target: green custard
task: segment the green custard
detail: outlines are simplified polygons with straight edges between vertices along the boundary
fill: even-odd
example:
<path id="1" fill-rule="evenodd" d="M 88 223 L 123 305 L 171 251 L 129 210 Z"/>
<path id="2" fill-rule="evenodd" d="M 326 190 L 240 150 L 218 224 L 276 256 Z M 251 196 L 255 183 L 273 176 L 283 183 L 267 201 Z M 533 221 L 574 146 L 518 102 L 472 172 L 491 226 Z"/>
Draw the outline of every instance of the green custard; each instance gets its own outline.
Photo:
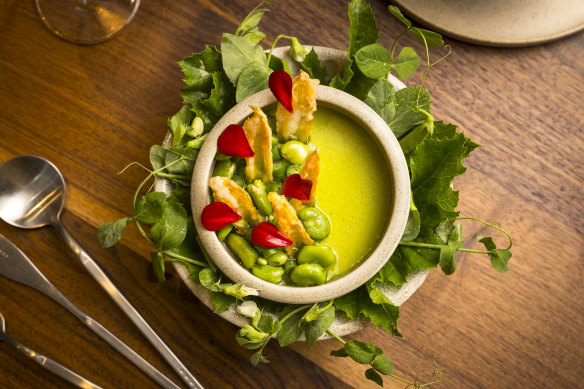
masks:
<path id="1" fill-rule="evenodd" d="M 361 263 L 376 246 L 386 229 L 391 207 L 391 178 L 381 149 L 368 132 L 348 117 L 330 109 L 320 107 L 315 113 L 310 142 L 318 146 L 320 159 L 320 169 L 318 186 L 316 192 L 317 204 L 331 219 L 332 233 L 322 241 L 335 249 L 338 255 L 338 265 L 329 272 L 329 279 L 345 274 Z"/>

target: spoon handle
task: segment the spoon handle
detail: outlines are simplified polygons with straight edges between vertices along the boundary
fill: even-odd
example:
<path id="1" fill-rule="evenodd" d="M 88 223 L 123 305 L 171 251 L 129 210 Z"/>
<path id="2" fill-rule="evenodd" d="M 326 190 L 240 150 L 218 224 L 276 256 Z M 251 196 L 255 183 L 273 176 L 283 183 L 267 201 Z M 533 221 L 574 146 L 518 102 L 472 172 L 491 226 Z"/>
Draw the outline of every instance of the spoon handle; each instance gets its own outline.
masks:
<path id="1" fill-rule="evenodd" d="M 71 383 L 83 389 L 102 389 L 102 388 L 55 361 L 43 355 L 36 352 L 25 346 L 11 337 L 4 333 L 0 332 L 0 340 L 1 340 L 11 345 L 23 354 L 32 359 L 40 365 Z"/>
<path id="2" fill-rule="evenodd" d="M 189 388 L 194 389 L 204 389 L 203 387 L 149 325 L 112 282 L 104 271 L 94 259 L 81 247 L 60 222 L 54 224 L 54 226 L 64 239 L 68 245 L 93 277 L 140 330 L 144 335 L 171 366 Z"/>

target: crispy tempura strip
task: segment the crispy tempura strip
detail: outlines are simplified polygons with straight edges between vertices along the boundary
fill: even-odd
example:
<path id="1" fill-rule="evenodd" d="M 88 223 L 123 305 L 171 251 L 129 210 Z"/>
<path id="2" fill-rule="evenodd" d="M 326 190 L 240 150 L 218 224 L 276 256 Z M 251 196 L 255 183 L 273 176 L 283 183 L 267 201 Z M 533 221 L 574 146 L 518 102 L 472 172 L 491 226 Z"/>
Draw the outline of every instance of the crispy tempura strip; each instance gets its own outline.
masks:
<path id="1" fill-rule="evenodd" d="M 306 142 L 309 136 L 312 127 L 313 113 L 317 110 L 316 97 L 317 96 L 316 87 L 319 83 L 319 80 L 311 79 L 309 75 L 304 71 L 300 70 L 297 76 L 293 79 L 292 86 L 292 101 L 293 113 L 288 112 L 279 102 L 276 112 L 277 125 L 276 132 L 281 140 L 287 140 L 296 139 L 302 142 Z"/>
<path id="2" fill-rule="evenodd" d="M 303 179 L 312 181 L 312 186 L 311 191 L 310 198 L 309 202 L 304 203 L 300 200 L 296 199 L 291 199 L 290 203 L 297 212 L 300 210 L 303 204 L 306 204 L 310 206 L 314 206 L 316 202 L 316 189 L 318 182 L 318 178 L 320 167 L 320 161 L 319 157 L 318 150 L 314 150 L 309 153 L 305 160 L 302 171 L 300 174 Z"/>
<path id="3" fill-rule="evenodd" d="M 266 184 L 273 182 L 273 175 L 272 154 L 271 150 L 272 144 L 272 132 L 267 120 L 266 116 L 262 110 L 254 106 L 249 106 L 255 113 L 243 123 L 243 127 L 246 137 L 251 147 L 255 154 L 254 156 L 246 159 L 246 166 L 245 173 L 248 181 L 252 181 L 256 179 L 260 179 Z"/>
<path id="4" fill-rule="evenodd" d="M 230 207 L 246 221 L 251 226 L 255 226 L 262 222 L 263 220 L 258 211 L 253 204 L 252 199 L 246 191 L 235 182 L 224 177 L 218 176 L 210 178 L 209 185 L 213 191 L 214 196 L 216 201 L 221 201 L 225 203 Z M 241 227 L 236 227 L 239 233 L 243 233 L 245 229 Z"/>
<path id="5" fill-rule="evenodd" d="M 300 248 L 305 245 L 311 245 L 315 243 L 306 231 L 302 223 L 297 216 L 295 211 L 285 197 L 275 192 L 268 193 L 268 198 L 272 204 L 274 210 L 274 214 L 280 230 L 284 235 L 293 240 L 293 245 L 285 247 L 285 250 L 290 257 L 294 257 L 299 249 Z"/>

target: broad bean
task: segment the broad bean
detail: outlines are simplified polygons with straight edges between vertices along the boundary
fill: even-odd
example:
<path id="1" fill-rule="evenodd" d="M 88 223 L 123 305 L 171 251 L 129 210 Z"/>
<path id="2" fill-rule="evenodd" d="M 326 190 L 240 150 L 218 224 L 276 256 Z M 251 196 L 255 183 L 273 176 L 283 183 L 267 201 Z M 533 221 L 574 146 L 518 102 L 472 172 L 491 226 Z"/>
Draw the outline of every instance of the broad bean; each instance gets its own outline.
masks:
<path id="1" fill-rule="evenodd" d="M 284 270 L 282 267 L 278 267 L 267 265 L 255 265 L 252 269 L 252 273 L 257 277 L 263 280 L 276 284 L 282 281 L 282 277 L 284 274 Z"/>
<path id="2" fill-rule="evenodd" d="M 273 192 L 277 192 L 278 194 L 282 194 L 282 183 L 276 183 L 275 182 L 268 184 L 266 187 L 266 192 L 268 193 Z"/>
<path id="3" fill-rule="evenodd" d="M 314 207 L 305 207 L 298 212 L 298 216 L 301 220 L 306 230 L 310 237 L 317 240 L 321 240 L 325 238 L 330 234 L 331 230 L 331 224 L 329 219 L 327 215 L 322 211 L 318 208 Z"/>
<path id="4" fill-rule="evenodd" d="M 278 160 L 273 162 L 273 173 L 274 177 L 279 178 L 285 178 L 288 166 L 288 164 L 284 161 L 282 160 Z"/>
<path id="5" fill-rule="evenodd" d="M 294 164 L 296 165 L 291 165 L 287 168 L 286 173 L 286 174 L 288 177 L 294 174 L 300 174 L 302 170 L 302 166 L 300 165 L 298 165 Z"/>
<path id="6" fill-rule="evenodd" d="M 287 254 L 283 251 L 277 251 L 277 252 L 271 255 L 266 258 L 268 264 L 272 266 L 281 266 L 287 263 L 288 259 L 289 259 Z"/>
<path id="7" fill-rule="evenodd" d="M 240 187 L 244 187 L 244 181 L 242 177 L 239 174 L 235 173 L 232 178 L 232 180 L 236 182 Z"/>
<path id="8" fill-rule="evenodd" d="M 298 264 L 296 260 L 289 260 L 285 263 L 284 267 L 285 271 L 287 274 L 291 272 L 292 270 L 298 266 Z"/>
<path id="9" fill-rule="evenodd" d="M 235 255 L 239 258 L 242 263 L 247 269 L 251 269 L 255 265 L 256 261 L 259 257 L 259 253 L 248 243 L 246 239 L 234 233 L 228 235 L 226 241 L 228 246 Z"/>
<path id="10" fill-rule="evenodd" d="M 337 256 L 334 250 L 329 246 L 325 244 L 316 244 L 318 245 L 305 246 L 301 249 L 298 255 L 298 262 L 300 265 L 305 264 L 316 264 L 321 266 L 325 268 L 332 265 L 336 263 L 337 259 Z"/>
<path id="11" fill-rule="evenodd" d="M 296 285 L 301 286 L 311 286 L 324 284 L 326 281 L 326 272 L 324 268 L 319 265 L 315 264 L 305 263 L 306 264 L 301 264 L 294 268 L 290 274 L 290 278 Z"/>
<path id="12" fill-rule="evenodd" d="M 216 164 L 213 171 L 213 176 L 221 176 L 230 179 L 232 178 L 236 168 L 236 163 L 230 160 L 224 160 L 226 161 L 221 161 Z"/>
<path id="13" fill-rule="evenodd" d="M 265 187 L 261 180 L 255 180 L 253 184 L 249 184 L 247 187 L 248 192 L 249 192 L 254 203 L 262 215 L 266 216 L 273 213 L 273 209 L 271 203 L 268 198 Z"/>
<path id="14" fill-rule="evenodd" d="M 309 152 L 309 147 L 305 144 L 295 140 L 292 140 L 285 143 L 281 148 L 281 154 L 283 158 L 284 158 L 293 164 L 299 165 L 303 163 L 307 156 Z"/>

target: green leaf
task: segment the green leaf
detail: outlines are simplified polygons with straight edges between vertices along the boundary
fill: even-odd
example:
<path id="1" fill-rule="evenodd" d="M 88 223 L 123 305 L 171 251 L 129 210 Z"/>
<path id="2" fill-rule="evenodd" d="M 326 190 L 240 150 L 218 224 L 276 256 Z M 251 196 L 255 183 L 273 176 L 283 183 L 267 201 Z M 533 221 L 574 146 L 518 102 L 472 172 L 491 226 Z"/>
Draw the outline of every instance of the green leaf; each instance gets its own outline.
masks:
<path id="1" fill-rule="evenodd" d="M 210 131 L 215 123 L 230 109 L 236 104 L 235 95 L 236 91 L 234 85 L 229 80 L 225 72 L 212 72 L 213 84 L 213 88 L 208 95 L 192 94 L 188 88 L 183 90 L 182 94 L 184 102 L 191 104 L 196 115 L 202 119 L 204 126 L 206 132 Z"/>
<path id="2" fill-rule="evenodd" d="M 348 48 L 348 58 L 352 59 L 356 52 L 363 47 L 377 42 L 379 35 L 379 30 L 377 27 L 374 14 L 370 6 L 362 0 L 353 0 L 349 3 L 349 7 L 348 11 L 350 24 L 349 31 L 350 38 Z"/>
<path id="3" fill-rule="evenodd" d="M 348 355 L 344 347 L 340 348 L 342 349 L 334 350 L 333 349 L 330 353 L 331 356 L 342 357 L 348 357 Z"/>
<path id="4" fill-rule="evenodd" d="M 405 277 L 401 274 L 389 259 L 383 267 L 375 277 L 375 278 L 379 278 L 380 281 L 385 284 L 392 283 L 395 285 L 402 285 L 407 281 Z"/>
<path id="5" fill-rule="evenodd" d="M 183 106 L 180 111 L 169 119 L 168 124 L 171 133 L 173 137 L 173 146 L 176 147 L 180 145 L 183 137 L 186 133 L 191 122 L 191 111 L 187 106 Z"/>
<path id="6" fill-rule="evenodd" d="M 368 105 L 388 124 L 395 117 L 397 109 L 397 99 L 393 85 L 389 81 L 382 79 L 377 81 L 369 91 L 364 101 Z"/>
<path id="7" fill-rule="evenodd" d="M 443 46 L 444 42 L 441 35 L 435 32 L 427 30 L 420 28 L 413 28 L 411 31 L 414 35 L 422 44 L 426 43 L 429 47 L 436 46 Z"/>
<path id="8" fill-rule="evenodd" d="M 205 268 L 200 271 L 198 275 L 199 277 L 199 283 L 204 287 L 214 292 L 220 292 L 221 290 L 217 285 L 219 282 L 219 275 L 214 272 L 211 268 Z"/>
<path id="9" fill-rule="evenodd" d="M 254 62 L 265 66 L 266 62 L 266 56 L 261 46 L 252 43 L 240 36 L 224 33 L 222 37 L 221 45 L 223 68 L 226 74 L 233 85 L 237 85 L 238 80 L 240 75 L 249 64 Z"/>
<path id="10" fill-rule="evenodd" d="M 267 1 L 263 1 L 255 7 L 243 20 L 236 30 L 236 35 L 249 33 L 251 31 L 255 31 L 259 24 L 264 13 L 270 10 L 267 8 L 259 8 Z"/>
<path id="11" fill-rule="evenodd" d="M 368 364 L 372 363 L 377 356 L 383 354 L 382 350 L 370 343 L 366 342 L 362 342 L 355 340 L 350 340 L 345 343 L 344 348 L 348 356 L 352 358 L 356 362 L 362 364 Z"/>
<path id="12" fill-rule="evenodd" d="M 140 197 L 137 201 L 133 211 L 133 217 L 137 220 L 144 223 L 151 224 L 155 223 L 162 217 L 163 207 L 166 202 L 167 198 L 166 194 L 161 192 L 152 192 Z"/>
<path id="13" fill-rule="evenodd" d="M 187 230 L 187 213 L 183 206 L 176 202 L 172 201 L 167 201 L 164 205 L 161 219 L 154 224 L 151 229 L 152 240 L 156 248 L 161 251 L 169 250 L 179 246 L 185 238 Z"/>
<path id="14" fill-rule="evenodd" d="M 381 78 L 386 76 L 394 66 L 390 53 L 384 46 L 377 44 L 372 44 L 362 48 L 355 53 L 355 61 L 360 71 L 368 78 Z"/>
<path id="15" fill-rule="evenodd" d="M 420 64 L 420 59 L 414 49 L 410 47 L 403 47 L 395 61 L 395 71 L 398 77 L 402 79 L 406 79 L 407 78 L 416 71 Z"/>
<path id="16" fill-rule="evenodd" d="M 322 85 L 326 85 L 328 74 L 326 69 L 321 63 L 316 52 L 312 48 L 311 51 L 305 56 L 303 61 L 300 64 L 301 68 L 313 79 L 319 79 Z"/>
<path id="17" fill-rule="evenodd" d="M 398 336 L 403 336 L 396 325 L 399 318 L 399 307 L 388 304 L 377 304 L 372 301 L 366 286 L 362 286 L 352 292 L 337 298 L 334 301 L 334 306 L 345 313 L 350 319 L 356 319 L 362 315 L 370 319 L 372 323 L 392 334 Z"/>
<path id="18" fill-rule="evenodd" d="M 330 82 L 330 86 L 337 89 L 344 90 L 347 86 L 351 80 L 354 74 L 352 69 L 353 60 L 347 57 L 342 73 L 342 75 L 336 74 Z"/>
<path id="19" fill-rule="evenodd" d="M 353 75 L 344 90 L 346 92 L 352 95 L 360 100 L 364 100 L 376 82 L 376 80 L 369 78 L 362 73 L 355 64 L 352 69 Z"/>
<path id="20" fill-rule="evenodd" d="M 500 273 L 506 273 L 508 270 L 508 262 L 512 255 L 510 249 L 497 249 L 495 243 L 491 237 L 485 237 L 479 240 L 479 242 L 483 243 L 489 252 L 489 258 L 490 256 L 492 266 Z"/>
<path id="21" fill-rule="evenodd" d="M 432 135 L 433 129 L 433 120 L 426 120 L 425 122 L 419 125 L 409 132 L 399 140 L 400 146 L 405 155 L 411 154 L 423 140 L 427 138 Z"/>
<path id="22" fill-rule="evenodd" d="M 215 46 L 207 45 L 204 51 L 200 53 L 196 53 L 178 62 L 179 65 L 185 76 L 183 80 L 186 84 L 194 90 L 201 91 L 209 91 L 212 87 L 212 78 L 211 74 L 218 71 L 222 71 L 222 61 L 221 52 L 217 50 Z"/>
<path id="23" fill-rule="evenodd" d="M 236 92 L 236 100 L 238 103 L 257 92 L 261 91 L 268 88 L 268 80 L 271 73 L 271 70 L 264 65 L 256 62 L 252 62 L 242 72 L 238 80 Z"/>
<path id="24" fill-rule="evenodd" d="M 410 241 L 416 238 L 420 232 L 421 222 L 420 214 L 414 202 L 412 196 L 410 203 L 410 208 L 406 225 L 406 227 L 403 234 L 402 233 L 401 241 Z"/>
<path id="25" fill-rule="evenodd" d="M 387 122 L 389 126 L 397 138 L 399 138 L 413 128 L 420 124 L 424 123 L 427 117 L 424 113 L 418 111 L 418 107 L 430 113 L 430 96 L 426 89 L 422 89 L 421 92 L 419 87 L 407 87 L 396 92 L 396 103 L 397 109 L 394 116 Z"/>
<path id="26" fill-rule="evenodd" d="M 281 347 L 284 347 L 298 340 L 298 339 L 304 331 L 305 327 L 305 324 L 302 319 L 304 313 L 305 312 L 301 311 L 294 314 L 281 323 L 281 327 L 277 334 L 277 338 L 279 343 Z"/>
<path id="27" fill-rule="evenodd" d="M 315 343 L 324 333 L 332 324 L 335 318 L 335 309 L 333 305 L 319 315 L 317 319 L 306 323 L 306 331 L 305 329 L 306 342 L 308 349 L 312 348 Z"/>
<path id="28" fill-rule="evenodd" d="M 274 71 L 284 70 L 286 72 L 291 76 L 292 76 L 292 74 L 287 62 L 278 57 L 272 55 L 270 59 L 269 68 L 270 69 Z"/>
<path id="29" fill-rule="evenodd" d="M 386 375 L 390 375 L 393 373 L 394 367 L 392 363 L 387 357 L 385 354 L 379 354 L 371 364 L 374 369 L 382 374 Z"/>
<path id="30" fill-rule="evenodd" d="M 455 258 L 455 254 L 458 249 L 462 247 L 462 225 L 458 224 L 452 230 L 449 235 L 448 244 L 441 247 L 440 250 L 439 264 L 443 271 L 446 275 L 450 275 L 454 273 L 456 269 L 457 265 Z"/>
<path id="31" fill-rule="evenodd" d="M 383 386 L 383 380 L 381 376 L 372 368 L 365 370 L 365 377 L 370 380 L 376 383 L 380 386 Z"/>
<path id="32" fill-rule="evenodd" d="M 123 236 L 127 225 L 131 220 L 131 218 L 127 217 L 118 220 L 114 222 L 108 222 L 101 224 L 98 230 L 98 237 L 101 247 L 106 248 L 111 247 L 117 243 Z"/>
<path id="33" fill-rule="evenodd" d="M 166 280 L 165 277 L 165 269 L 164 258 L 161 252 L 153 252 L 149 255 L 151 255 L 151 260 L 153 267 L 154 273 L 157 278 L 158 282 L 163 282 Z"/>
<path id="34" fill-rule="evenodd" d="M 176 148 L 172 147 L 174 148 L 166 149 L 165 161 L 165 165 L 169 173 L 179 175 L 183 175 L 190 178 L 198 155 L 198 150 L 189 148 Z"/>
<path id="35" fill-rule="evenodd" d="M 222 292 L 213 292 L 212 297 L 212 301 L 214 308 L 214 313 L 218 313 L 227 311 L 229 307 L 236 303 L 236 298 L 232 296 L 227 295 Z"/>
<path id="36" fill-rule="evenodd" d="M 250 361 L 253 366 L 257 366 L 260 362 L 265 364 L 268 363 L 269 363 L 269 361 L 266 357 L 262 355 L 263 349 L 261 349 L 252 354 Z"/>
<path id="37" fill-rule="evenodd" d="M 404 16 L 399 8 L 395 6 L 391 5 L 387 9 L 399 20 L 407 27 L 410 28 L 411 26 L 411 22 Z"/>
<path id="38" fill-rule="evenodd" d="M 154 170 L 157 170 L 162 169 L 165 165 L 166 153 L 166 149 L 161 146 L 157 145 L 153 145 L 150 149 L 149 153 L 150 161 L 151 164 Z"/>

